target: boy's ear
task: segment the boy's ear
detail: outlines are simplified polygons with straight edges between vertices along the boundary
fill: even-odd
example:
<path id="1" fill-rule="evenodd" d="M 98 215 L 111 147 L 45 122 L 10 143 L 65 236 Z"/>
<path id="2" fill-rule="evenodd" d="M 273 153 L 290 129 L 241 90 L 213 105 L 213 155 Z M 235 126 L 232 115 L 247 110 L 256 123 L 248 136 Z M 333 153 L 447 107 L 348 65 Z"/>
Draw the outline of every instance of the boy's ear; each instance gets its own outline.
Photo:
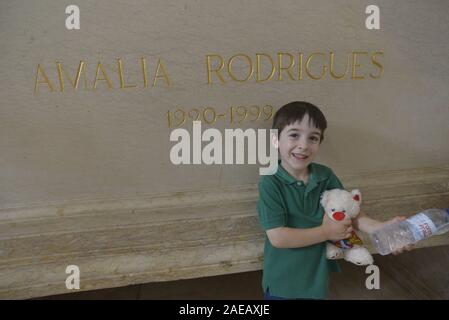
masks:
<path id="1" fill-rule="evenodd" d="M 274 134 L 272 135 L 272 139 L 271 141 L 273 145 L 276 149 L 278 148 L 279 144 L 278 138 L 276 134 Z"/>

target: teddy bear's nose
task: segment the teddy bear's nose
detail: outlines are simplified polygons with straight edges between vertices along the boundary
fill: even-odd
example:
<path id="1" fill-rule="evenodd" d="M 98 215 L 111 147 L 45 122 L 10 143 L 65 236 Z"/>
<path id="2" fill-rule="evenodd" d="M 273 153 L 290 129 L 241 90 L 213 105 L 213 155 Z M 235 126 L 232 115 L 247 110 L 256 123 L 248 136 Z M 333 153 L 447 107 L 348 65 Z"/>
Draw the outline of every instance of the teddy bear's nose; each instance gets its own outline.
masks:
<path id="1" fill-rule="evenodd" d="M 338 221 L 340 221 L 344 219 L 345 218 L 345 214 L 342 212 L 334 212 L 333 214 L 333 218 Z"/>

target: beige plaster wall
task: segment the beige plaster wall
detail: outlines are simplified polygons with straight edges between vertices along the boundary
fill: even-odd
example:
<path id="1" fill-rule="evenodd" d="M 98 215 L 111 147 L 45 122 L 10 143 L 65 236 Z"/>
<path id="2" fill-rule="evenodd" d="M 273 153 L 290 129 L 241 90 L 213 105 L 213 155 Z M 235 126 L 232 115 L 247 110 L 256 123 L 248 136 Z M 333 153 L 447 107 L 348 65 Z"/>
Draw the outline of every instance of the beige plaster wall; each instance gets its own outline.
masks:
<path id="1" fill-rule="evenodd" d="M 320 106 L 328 118 L 329 128 L 318 160 L 332 167 L 338 174 L 369 173 L 380 171 L 444 165 L 449 164 L 449 40 L 448 1 L 376 1 L 381 11 L 381 31 L 365 29 L 365 11 L 368 1 L 216 1 L 50 1 L 20 1 L 0 1 L 0 207 L 5 208 L 83 199 L 136 197 L 146 194 L 208 189 L 257 183 L 259 177 L 257 165 L 172 165 L 169 158 L 170 147 L 167 111 L 180 107 L 187 108 L 213 106 L 223 114 L 229 106 L 270 104 L 278 107 L 293 100 L 308 100 Z M 385 53 L 379 59 L 383 66 L 383 76 L 378 79 L 353 80 L 349 75 L 343 80 L 332 79 L 328 72 L 323 80 L 310 79 L 257 82 L 253 79 L 245 82 L 207 83 L 206 54 L 218 54 L 227 59 L 240 52 L 254 58 L 256 53 L 265 53 L 275 57 L 280 52 L 309 54 L 315 52 L 331 53 L 344 60 L 346 54 L 356 51 Z M 70 89 L 60 92 L 55 62 L 60 61 L 72 76 L 81 60 L 86 61 L 89 84 L 94 81 L 96 64 L 101 61 L 113 83 L 113 89 L 108 89 L 103 80 L 96 90 Z M 155 87 L 142 88 L 139 60 L 146 57 L 150 84 L 158 58 L 164 61 L 171 83 L 169 87 L 160 79 Z M 65 6 L 76 3 L 81 9 L 81 29 L 73 32 L 65 29 Z M 35 92 L 37 64 L 44 68 L 56 90 L 50 93 L 47 85 L 39 84 L 39 93 Z M 139 87 L 119 89 L 116 58 L 123 60 L 125 80 L 128 84 L 136 83 Z M 233 127 L 250 128 L 268 128 L 271 123 L 261 121 Z M 212 128 L 233 128 L 225 122 L 217 122 Z M 370 59 L 365 59 L 360 70 L 364 70 Z"/>

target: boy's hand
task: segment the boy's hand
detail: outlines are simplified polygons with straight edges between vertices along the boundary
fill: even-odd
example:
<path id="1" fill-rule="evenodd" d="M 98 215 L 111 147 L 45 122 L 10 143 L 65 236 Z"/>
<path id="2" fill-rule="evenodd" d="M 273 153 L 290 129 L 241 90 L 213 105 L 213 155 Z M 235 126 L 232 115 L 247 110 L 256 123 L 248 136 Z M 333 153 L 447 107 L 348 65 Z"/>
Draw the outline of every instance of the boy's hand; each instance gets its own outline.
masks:
<path id="1" fill-rule="evenodd" d="M 387 225 L 388 225 L 405 220 L 406 220 L 406 217 L 404 216 L 397 216 L 387 221 L 383 222 L 378 225 L 374 231 L 378 229 L 382 228 Z M 413 245 L 407 245 L 391 253 L 394 255 L 397 255 L 404 252 L 405 251 L 410 251 L 414 249 L 416 247 Z"/>
<path id="2" fill-rule="evenodd" d="M 353 230 L 352 225 L 352 220 L 335 221 L 329 218 L 327 214 L 324 214 L 323 221 L 321 226 L 323 229 L 325 236 L 327 240 L 336 241 L 342 240 L 350 237 Z"/>

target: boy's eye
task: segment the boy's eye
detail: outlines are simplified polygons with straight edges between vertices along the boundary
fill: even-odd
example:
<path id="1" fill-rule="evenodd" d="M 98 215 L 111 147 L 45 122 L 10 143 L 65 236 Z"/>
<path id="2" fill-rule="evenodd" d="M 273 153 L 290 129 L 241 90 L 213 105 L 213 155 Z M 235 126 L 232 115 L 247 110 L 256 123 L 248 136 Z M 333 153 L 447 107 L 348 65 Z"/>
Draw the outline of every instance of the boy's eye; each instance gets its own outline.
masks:
<path id="1" fill-rule="evenodd" d="M 298 134 L 294 133 L 289 135 L 291 136 L 289 137 L 293 137 L 294 138 L 298 137 Z"/>
<path id="2" fill-rule="evenodd" d="M 310 139 L 314 142 L 319 142 L 320 140 L 320 138 L 316 136 L 312 136 Z"/>

